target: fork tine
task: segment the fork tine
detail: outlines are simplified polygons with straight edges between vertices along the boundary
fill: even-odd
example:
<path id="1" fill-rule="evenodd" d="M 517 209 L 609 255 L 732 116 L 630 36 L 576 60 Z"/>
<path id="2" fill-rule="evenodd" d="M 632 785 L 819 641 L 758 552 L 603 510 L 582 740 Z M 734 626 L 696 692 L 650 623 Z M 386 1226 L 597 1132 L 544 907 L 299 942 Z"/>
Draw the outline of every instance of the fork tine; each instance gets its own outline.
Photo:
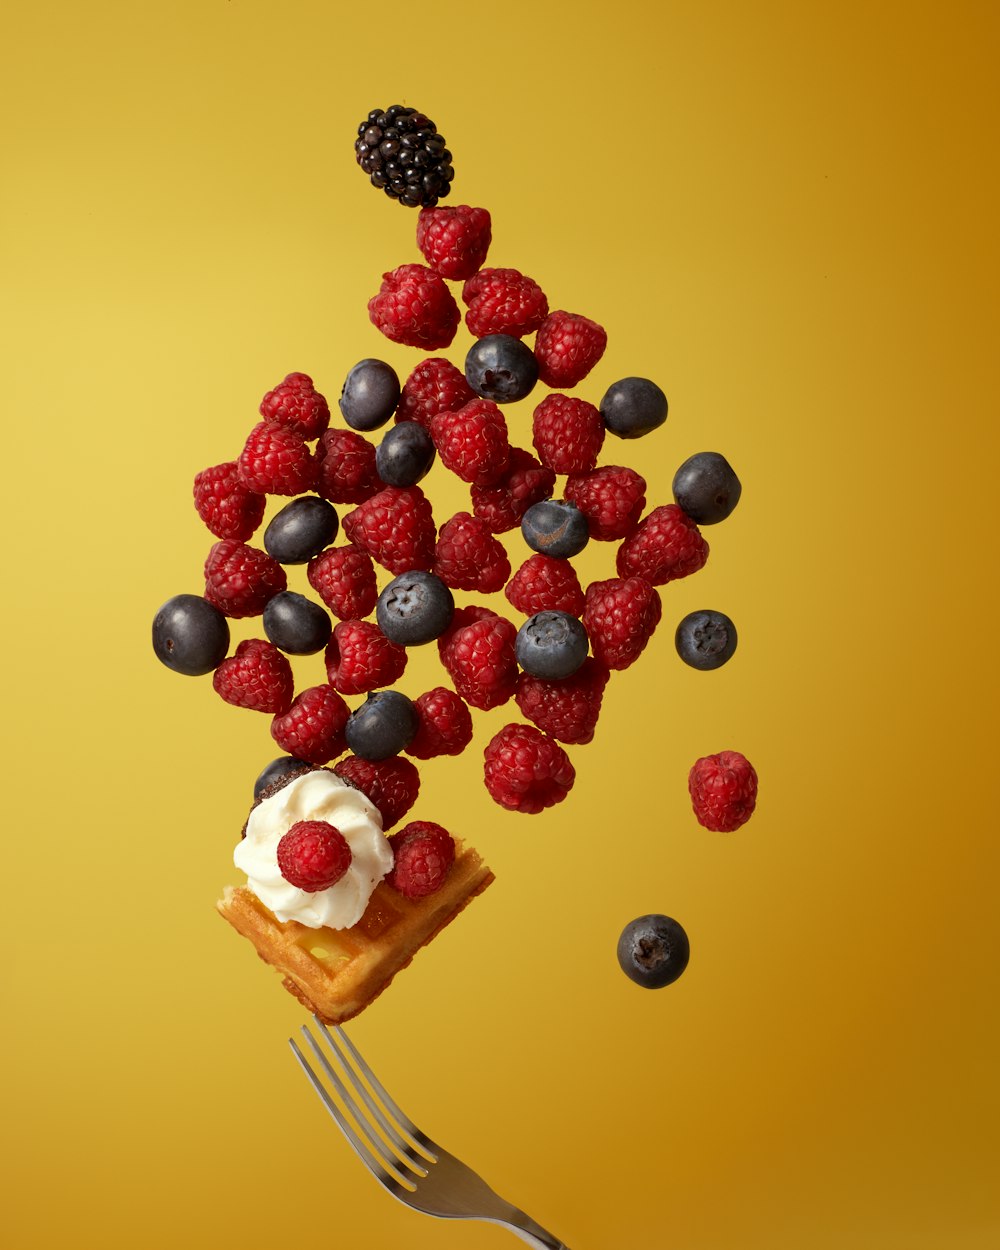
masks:
<path id="1" fill-rule="evenodd" d="M 334 1026 L 335 1038 L 320 1019 L 315 1022 L 332 1047 L 337 1051 L 342 1063 L 355 1086 L 386 1132 L 391 1135 L 405 1139 L 405 1144 L 417 1150 L 431 1162 L 437 1162 L 434 1144 L 402 1111 L 390 1096 L 341 1026 Z M 372 1099 L 355 1072 L 354 1067 L 385 1107 L 385 1112 Z M 343 1057 L 343 1050 L 353 1059 L 353 1066 Z M 386 1117 L 386 1111 L 397 1123 L 392 1125 Z"/>
<path id="2" fill-rule="evenodd" d="M 332 1083 L 375 1150 L 375 1155 L 359 1136 L 342 1109 L 334 1100 L 293 1039 L 289 1039 L 290 1046 L 310 1082 L 334 1120 L 358 1155 L 381 1183 L 391 1190 L 400 1185 L 410 1192 L 415 1188 L 416 1176 L 404 1174 L 389 1160 L 384 1158 L 378 1142 L 367 1128 L 364 1118 L 358 1113 L 344 1087 L 308 1030 L 303 1026 L 302 1031 L 325 1069 Z"/>
<path id="3" fill-rule="evenodd" d="M 359 1052 L 341 1028 L 336 1029 L 337 1036 L 333 1036 L 321 1019 L 314 1017 L 319 1029 L 336 1055 L 344 1072 L 373 1117 L 409 1166 L 423 1175 L 428 1174 L 424 1162 L 434 1163 L 438 1160 L 423 1143 L 427 1140 L 398 1109 L 362 1059 Z M 355 1069 L 355 1065 L 363 1072 L 376 1095 L 382 1098 L 385 1110 L 375 1099 Z M 354 1057 L 355 1064 L 351 1063 L 345 1052 Z M 398 1123 L 394 1123 L 390 1116 L 394 1116 Z M 414 1159 L 414 1151 L 420 1156 Z"/>

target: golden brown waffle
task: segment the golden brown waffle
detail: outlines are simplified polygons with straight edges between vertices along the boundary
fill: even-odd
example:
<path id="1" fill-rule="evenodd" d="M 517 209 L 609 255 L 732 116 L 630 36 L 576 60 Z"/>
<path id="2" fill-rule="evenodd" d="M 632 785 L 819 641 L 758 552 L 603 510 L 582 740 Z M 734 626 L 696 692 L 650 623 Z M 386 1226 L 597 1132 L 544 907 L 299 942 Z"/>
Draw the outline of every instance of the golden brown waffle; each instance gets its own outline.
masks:
<path id="1" fill-rule="evenodd" d="M 349 929 L 309 928 L 294 921 L 280 922 L 247 887 L 227 887 L 217 906 L 222 916 L 253 943 L 259 956 L 283 975 L 283 985 L 311 1011 L 328 1023 L 341 1023 L 360 1013 L 389 983 L 394 975 L 474 898 L 495 879 L 474 849 L 465 847 L 456 838 L 456 859 L 441 889 L 424 898 L 410 901 L 382 881 L 376 888 L 360 921 Z"/>

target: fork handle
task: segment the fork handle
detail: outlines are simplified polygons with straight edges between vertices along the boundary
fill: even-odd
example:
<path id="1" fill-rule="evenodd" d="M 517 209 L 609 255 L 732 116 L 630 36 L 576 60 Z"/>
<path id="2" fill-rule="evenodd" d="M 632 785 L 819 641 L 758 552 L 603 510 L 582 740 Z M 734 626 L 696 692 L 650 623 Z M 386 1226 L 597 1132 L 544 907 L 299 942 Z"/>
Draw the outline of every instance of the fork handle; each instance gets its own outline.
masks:
<path id="1" fill-rule="evenodd" d="M 502 1221 L 513 1233 L 535 1250 L 570 1250 L 562 1241 L 544 1229 L 522 1211 L 516 1210 L 511 1219 Z"/>

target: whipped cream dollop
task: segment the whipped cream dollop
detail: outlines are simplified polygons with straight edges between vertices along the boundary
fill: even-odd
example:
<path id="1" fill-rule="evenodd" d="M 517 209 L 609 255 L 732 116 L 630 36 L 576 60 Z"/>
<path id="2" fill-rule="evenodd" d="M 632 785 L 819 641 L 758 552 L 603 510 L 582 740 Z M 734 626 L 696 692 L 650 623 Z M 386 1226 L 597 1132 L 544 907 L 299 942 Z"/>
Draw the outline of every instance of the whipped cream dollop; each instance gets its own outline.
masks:
<path id="1" fill-rule="evenodd" d="M 293 779 L 276 793 L 263 800 L 251 812 L 244 837 L 234 850 L 234 864 L 247 875 L 250 890 L 282 922 L 293 920 L 311 928 L 349 928 L 360 919 L 377 884 L 393 866 L 393 852 L 382 829 L 380 812 L 365 795 L 328 770 L 316 770 Z M 326 821 L 341 832 L 351 849 L 352 859 L 348 872 L 330 888 L 314 892 L 303 891 L 283 878 L 277 863 L 277 845 L 284 834 L 297 822 L 307 820 Z"/>

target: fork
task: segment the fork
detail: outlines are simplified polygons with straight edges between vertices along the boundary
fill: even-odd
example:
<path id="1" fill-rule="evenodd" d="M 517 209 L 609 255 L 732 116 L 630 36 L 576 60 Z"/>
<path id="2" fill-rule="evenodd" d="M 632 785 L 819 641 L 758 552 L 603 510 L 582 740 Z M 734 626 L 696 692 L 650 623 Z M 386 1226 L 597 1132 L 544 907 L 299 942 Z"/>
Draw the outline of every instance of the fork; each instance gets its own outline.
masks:
<path id="1" fill-rule="evenodd" d="M 317 1016 L 313 1019 L 328 1049 L 324 1049 L 306 1025 L 301 1030 L 329 1083 L 340 1099 L 338 1103 L 293 1038 L 288 1041 L 312 1086 L 358 1155 L 381 1184 L 401 1202 L 425 1214 L 444 1219 L 475 1219 L 502 1225 L 536 1250 L 568 1250 L 564 1243 L 541 1227 L 524 1212 L 499 1197 L 475 1172 L 419 1130 L 387 1093 L 342 1027 L 328 1028 Z"/>

